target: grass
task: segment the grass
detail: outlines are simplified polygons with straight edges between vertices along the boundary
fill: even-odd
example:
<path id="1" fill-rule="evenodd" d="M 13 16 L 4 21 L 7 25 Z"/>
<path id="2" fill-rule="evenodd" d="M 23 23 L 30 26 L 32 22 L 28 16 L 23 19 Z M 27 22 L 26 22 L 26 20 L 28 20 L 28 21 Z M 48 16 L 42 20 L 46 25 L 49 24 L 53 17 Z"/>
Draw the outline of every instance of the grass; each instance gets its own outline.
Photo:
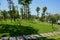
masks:
<path id="1" fill-rule="evenodd" d="M 6 21 L 0 21 L 0 35 L 2 35 L 2 33 L 5 33 L 3 36 L 19 36 L 19 35 L 40 34 L 41 33 L 53 32 L 55 30 L 52 27 L 50 23 L 47 23 L 47 22 L 41 22 L 36 20 L 19 20 L 19 21 L 15 21 L 15 22 L 13 21 L 12 22 L 10 20 L 6 20 Z M 3 31 L 3 32 L 2 32 Z M 6 34 L 7 34 L 7 35 Z M 8 35 L 9 34 L 9 35 Z"/>
<path id="2" fill-rule="evenodd" d="M 32 27 L 33 28 L 38 30 L 38 33 L 42 33 L 49 32 L 53 32 L 54 31 L 50 23 L 43 22 L 37 21 L 21 21 L 21 25 L 28 26 Z"/>
<path id="3" fill-rule="evenodd" d="M 54 35 L 56 36 L 52 36 L 46 37 L 49 39 L 51 39 L 60 40 L 60 35 Z"/>

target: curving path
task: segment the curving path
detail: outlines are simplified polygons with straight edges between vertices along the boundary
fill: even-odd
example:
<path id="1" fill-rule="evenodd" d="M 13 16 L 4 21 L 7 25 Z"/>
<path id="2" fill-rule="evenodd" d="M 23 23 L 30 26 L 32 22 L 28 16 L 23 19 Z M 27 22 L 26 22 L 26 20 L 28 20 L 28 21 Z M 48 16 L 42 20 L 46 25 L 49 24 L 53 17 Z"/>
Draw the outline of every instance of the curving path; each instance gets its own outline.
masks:
<path id="1" fill-rule="evenodd" d="M 50 32 L 48 33 L 38 34 L 26 35 L 21 36 L 17 37 L 2 37 L 0 40 L 22 40 L 27 39 L 25 40 L 31 39 L 35 39 L 43 37 L 51 36 L 60 35 L 60 32 Z"/>

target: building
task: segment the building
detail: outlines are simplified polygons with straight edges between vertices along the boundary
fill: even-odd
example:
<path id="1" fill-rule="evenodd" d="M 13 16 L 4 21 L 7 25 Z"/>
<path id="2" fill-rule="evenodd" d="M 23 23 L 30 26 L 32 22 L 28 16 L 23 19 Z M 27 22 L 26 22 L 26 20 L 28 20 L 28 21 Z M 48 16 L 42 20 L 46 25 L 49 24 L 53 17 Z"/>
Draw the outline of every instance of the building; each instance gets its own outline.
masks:
<path id="1" fill-rule="evenodd" d="M 60 25 L 60 20 L 58 20 L 57 23 L 58 24 Z"/>

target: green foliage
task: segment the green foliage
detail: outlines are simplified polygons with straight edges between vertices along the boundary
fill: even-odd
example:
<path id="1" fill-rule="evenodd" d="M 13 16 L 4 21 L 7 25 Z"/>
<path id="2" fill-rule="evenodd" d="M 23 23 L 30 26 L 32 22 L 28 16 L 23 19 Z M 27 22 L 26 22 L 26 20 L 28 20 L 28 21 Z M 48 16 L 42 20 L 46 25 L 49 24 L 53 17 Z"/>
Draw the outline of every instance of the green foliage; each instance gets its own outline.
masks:
<path id="1" fill-rule="evenodd" d="M 25 5 L 30 4 L 32 0 L 18 0 L 18 3 L 21 4 Z"/>
<path id="2" fill-rule="evenodd" d="M 42 21 L 45 21 L 45 13 L 47 9 L 46 5 L 45 7 L 43 7 L 42 11 L 43 9 L 42 14 L 42 18 L 41 16 Z"/>
<path id="3" fill-rule="evenodd" d="M 9 36 L 19 36 L 24 35 L 33 34 L 37 33 L 37 30 L 29 26 L 19 25 L 21 24 L 17 23 L 19 21 L 11 23 L 10 21 L 9 23 L 6 21 L 2 22 L 1 21 L 0 28 L 0 32 L 2 35 L 3 37 L 3 33 L 9 33 Z M 7 36 L 6 34 L 5 36 Z"/>
<path id="4" fill-rule="evenodd" d="M 46 12 L 47 8 L 46 6 L 44 7 L 43 8 L 43 12 Z"/>
<path id="5" fill-rule="evenodd" d="M 0 26 L 2 26 L 0 30 L 0 33 L 9 33 L 10 36 L 18 36 L 31 34 L 33 33 L 33 34 L 37 32 L 37 30 L 36 32 L 33 28 L 26 26 L 26 27 L 19 25 L 11 25 L 5 24 L 1 24 Z"/>
<path id="6" fill-rule="evenodd" d="M 20 8 L 21 18 L 23 19 L 24 18 L 23 9 L 24 8 Z"/>
<path id="7" fill-rule="evenodd" d="M 56 13 L 58 14 L 54 14 L 54 15 L 56 18 L 56 20 L 60 20 L 60 14 Z"/>
<path id="8" fill-rule="evenodd" d="M 60 35 L 57 35 L 53 36 L 47 37 L 48 39 L 52 39 L 51 38 L 56 40 L 60 40 Z"/>
<path id="9" fill-rule="evenodd" d="M 8 15 L 6 10 L 2 10 L 4 11 L 1 11 L 1 15 L 2 15 L 4 20 L 7 19 Z"/>
<path id="10" fill-rule="evenodd" d="M 36 9 L 37 15 L 37 17 L 39 17 L 39 13 L 40 9 L 38 6 Z"/>
<path id="11" fill-rule="evenodd" d="M 32 20 L 19 20 L 19 17 L 20 16 L 18 12 L 18 10 L 16 10 L 16 7 L 14 6 L 14 4 L 12 0 L 8 0 L 8 4 L 9 4 L 9 11 L 4 10 L 0 12 L 1 14 L 0 14 L 0 19 L 1 21 L 0 21 L 0 37 L 5 37 L 5 36 L 21 36 L 21 35 L 29 35 L 29 34 L 40 34 L 41 33 L 53 32 L 55 30 L 51 27 L 51 24 L 46 22 L 41 22 L 36 20 L 36 19 L 40 18 L 41 21 L 44 21 L 46 17 L 46 20 L 48 20 L 48 21 L 52 21 L 52 23 L 56 23 L 57 20 L 60 20 L 60 15 L 59 14 L 49 15 L 47 16 L 45 14 L 46 13 L 47 7 L 45 6 L 45 7 L 43 7 L 43 9 L 42 9 L 42 16 L 41 17 L 39 17 L 39 11 L 40 11 L 40 8 L 38 7 L 36 8 L 37 16 L 33 15 L 30 14 L 30 9 L 29 6 L 31 4 L 32 0 L 18 0 L 18 3 L 21 4 L 24 7 L 20 9 L 20 11 L 22 16 L 22 18 L 29 19 L 31 18 Z M 43 38 L 42 40 L 45 40 L 46 38 Z M 4 19 L 5 21 L 2 20 L 1 19 Z M 54 39 L 50 39 L 50 40 L 54 40 Z M 11 19 L 11 21 L 10 20 Z M 13 20 L 15 20 L 13 21 Z M 5 20 L 6 19 L 6 20 Z M 9 19 L 9 20 L 8 19 Z M 16 20 L 17 19 L 17 20 Z M 12 21 L 12 22 L 11 21 Z"/>
<path id="12" fill-rule="evenodd" d="M 9 33 L 5 35 L 4 33 L 4 35 L 7 36 L 18 36 L 25 35 L 34 34 L 38 34 L 48 32 L 52 32 L 53 30 L 50 24 L 48 23 L 41 22 L 34 20 L 36 21 L 33 20 L 29 20 L 31 21 L 28 20 L 26 21 L 22 20 L 13 22 L 15 21 L 12 21 L 12 24 L 10 20 L 6 20 L 8 21 L 1 21 L 0 26 L 0 32 L 2 35 L 2 37 L 4 32 L 5 33 Z M 47 30 L 47 28 L 48 28 L 48 29 Z"/>
<path id="13" fill-rule="evenodd" d="M 24 19 L 29 19 L 30 17 L 29 5 L 32 1 L 33 0 L 18 0 L 18 3 L 22 5 L 23 5 L 24 9 L 23 7 L 24 12 L 23 10 L 24 14 Z"/>
<path id="14" fill-rule="evenodd" d="M 51 22 L 56 23 L 58 19 L 59 20 L 60 19 L 60 15 L 58 14 L 49 14 L 47 19 L 50 21 L 53 21 Z"/>
<path id="15" fill-rule="evenodd" d="M 37 12 L 41 10 L 40 9 L 38 6 L 36 9 Z"/>

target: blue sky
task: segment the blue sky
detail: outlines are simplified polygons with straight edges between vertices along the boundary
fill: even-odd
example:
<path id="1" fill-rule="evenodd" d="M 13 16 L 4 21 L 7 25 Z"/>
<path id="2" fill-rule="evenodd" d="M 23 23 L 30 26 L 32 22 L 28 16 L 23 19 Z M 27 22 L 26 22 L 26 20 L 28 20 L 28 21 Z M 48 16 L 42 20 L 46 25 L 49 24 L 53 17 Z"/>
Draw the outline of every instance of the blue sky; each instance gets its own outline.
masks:
<path id="1" fill-rule="evenodd" d="M 41 9 L 40 11 L 40 15 L 41 15 L 42 9 L 45 5 L 47 8 L 47 12 L 54 14 L 55 13 L 60 13 L 60 7 L 59 3 L 60 5 L 60 0 L 33 0 L 31 4 L 30 5 L 31 10 L 30 8 L 31 14 L 37 15 L 35 14 L 37 14 L 35 10 L 38 5 Z M 6 0 L 0 0 L 1 6 L 0 4 L 0 9 L 3 10 L 8 10 L 8 4 Z M 18 0 L 13 0 L 16 6 L 17 4 L 20 9 L 21 5 L 18 5 Z"/>

